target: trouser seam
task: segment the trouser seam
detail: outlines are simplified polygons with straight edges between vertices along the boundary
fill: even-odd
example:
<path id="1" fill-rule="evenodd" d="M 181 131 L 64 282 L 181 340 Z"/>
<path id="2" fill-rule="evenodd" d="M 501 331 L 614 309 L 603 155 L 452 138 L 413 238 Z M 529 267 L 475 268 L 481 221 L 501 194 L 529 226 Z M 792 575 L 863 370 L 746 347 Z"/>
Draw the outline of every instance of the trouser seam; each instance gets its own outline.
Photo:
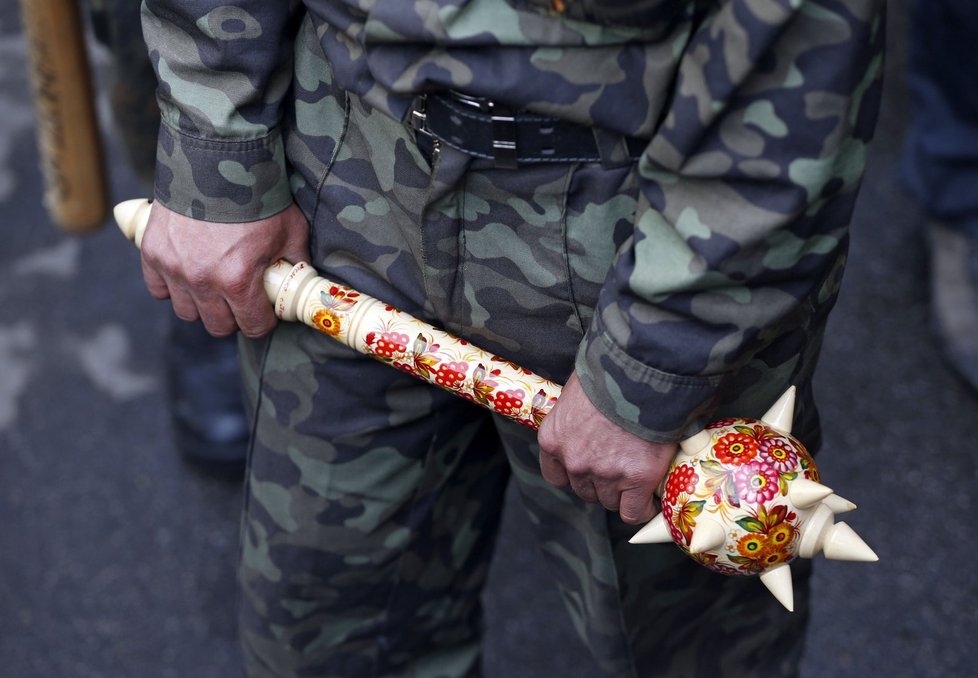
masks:
<path id="1" fill-rule="evenodd" d="M 330 174 L 335 161 L 339 154 L 340 150 L 343 146 L 349 129 L 350 113 L 351 108 L 349 94 L 344 91 L 344 113 L 341 132 L 338 137 L 329 161 L 325 165 L 323 169 L 316 188 L 316 198 L 310 219 L 310 228 L 313 228 L 316 221 L 319 209 L 322 202 L 320 195 Z"/>
<path id="2" fill-rule="evenodd" d="M 562 254 L 565 266 L 567 290 L 572 311 L 578 322 L 582 339 L 587 330 L 578 303 L 573 283 L 573 274 L 569 251 L 567 228 L 567 208 L 569 188 L 577 168 L 576 164 L 569 168 L 561 193 L 562 197 L 560 221 Z"/>
<path id="3" fill-rule="evenodd" d="M 247 537 L 249 509 L 251 502 L 250 482 L 259 421 L 259 414 L 264 398 L 265 371 L 273 340 L 277 327 L 268 336 L 264 342 L 257 368 L 257 378 L 255 402 L 252 412 L 246 454 L 246 466 L 242 483 L 243 487 L 242 509 L 239 530 L 239 538 L 237 560 L 238 566 L 237 606 L 239 619 L 242 617 L 245 601 L 243 576 L 244 550 Z M 247 652 L 244 646 L 245 634 L 243 629 L 239 635 L 239 648 L 253 661 L 260 661 L 265 669 L 273 673 L 272 667 L 266 666 L 262 658 L 253 653 Z M 241 363 L 241 352 L 239 346 L 239 366 Z M 243 674 L 247 674 L 247 664 L 243 669 Z"/>
<path id="4" fill-rule="evenodd" d="M 404 566 L 411 549 L 405 548 L 398 557 L 398 564 L 394 580 L 391 585 L 390 593 L 384 608 L 379 639 L 387 640 L 391 613 L 395 606 L 394 601 L 404 580 L 403 575 Z M 427 485 L 426 476 L 439 434 L 435 433 L 430 442 L 424 458 L 421 477 L 414 489 L 410 501 L 409 524 L 414 524 L 414 518 L 420 495 Z M 390 648 L 384 647 L 378 647 L 378 651 L 375 656 L 371 674 L 374 678 L 380 678 L 381 652 Z M 436 414 L 435 418 L 441 418 L 441 414 Z"/>

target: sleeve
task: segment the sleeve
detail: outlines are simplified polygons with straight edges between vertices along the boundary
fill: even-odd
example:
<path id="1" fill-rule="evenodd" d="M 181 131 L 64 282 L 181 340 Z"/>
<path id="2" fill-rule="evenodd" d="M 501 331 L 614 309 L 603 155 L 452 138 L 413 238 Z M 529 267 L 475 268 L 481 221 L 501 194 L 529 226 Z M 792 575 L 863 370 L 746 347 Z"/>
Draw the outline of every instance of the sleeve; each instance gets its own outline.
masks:
<path id="1" fill-rule="evenodd" d="M 716 4 L 691 34 L 682 54 L 669 108 L 638 166 L 641 186 L 633 233 L 620 248 L 602 289 L 593 321 L 580 348 L 575 367 L 585 392 L 599 410 L 622 427 L 650 441 L 672 442 L 692 433 L 713 412 L 726 380 L 783 331 L 800 325 L 818 300 L 818 290 L 844 256 L 850 219 L 878 109 L 885 19 L 882 0 L 729 0 Z"/>
<path id="2" fill-rule="evenodd" d="M 299 3 L 286 1 L 240 0 L 145 0 L 142 9 L 143 32 L 159 84 L 157 94 L 162 116 L 157 149 L 155 199 L 178 213 L 212 222 L 245 222 L 271 216 L 287 207 L 292 201 L 286 172 L 283 142 L 279 126 L 292 77 L 292 42 Z"/>

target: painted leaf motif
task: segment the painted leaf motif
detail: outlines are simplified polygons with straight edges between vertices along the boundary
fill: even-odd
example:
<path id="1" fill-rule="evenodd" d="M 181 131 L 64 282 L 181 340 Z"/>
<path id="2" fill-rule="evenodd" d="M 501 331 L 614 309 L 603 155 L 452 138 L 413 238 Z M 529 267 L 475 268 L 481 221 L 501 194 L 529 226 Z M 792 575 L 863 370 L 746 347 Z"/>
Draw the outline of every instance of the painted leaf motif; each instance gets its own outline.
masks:
<path id="1" fill-rule="evenodd" d="M 756 438 L 757 433 L 753 428 L 739 425 L 734 427 L 735 430 L 740 433 L 751 437 Z"/>
<path id="2" fill-rule="evenodd" d="M 726 475 L 727 471 L 723 465 L 719 462 L 714 460 L 703 460 L 700 464 L 700 468 L 705 475 L 709 477 L 720 477 Z"/>
<path id="3" fill-rule="evenodd" d="M 750 516 L 736 520 L 735 522 L 748 532 L 753 533 L 764 533 L 767 529 L 765 524 L 757 518 Z"/>
<path id="4" fill-rule="evenodd" d="M 787 507 L 784 505 L 778 505 L 773 507 L 770 511 L 766 511 L 762 505 L 761 510 L 759 513 L 759 517 L 766 526 L 769 529 L 785 521 L 787 513 Z"/>
<path id="5" fill-rule="evenodd" d="M 426 354 L 415 354 L 414 359 L 414 364 L 418 375 L 427 380 L 432 380 L 432 373 L 438 365 L 438 359 Z"/>
<path id="6" fill-rule="evenodd" d="M 758 573 L 764 570 L 764 566 L 758 561 L 742 556 L 732 556 L 729 557 L 731 561 L 740 567 L 741 571 L 748 573 Z"/>
<path id="7" fill-rule="evenodd" d="M 793 481 L 798 475 L 796 471 L 791 473 L 786 473 L 779 474 L 779 491 L 782 496 L 787 496 L 789 489 L 789 482 Z"/>
<path id="8" fill-rule="evenodd" d="M 706 501 L 689 501 L 682 505 L 674 514 L 674 524 L 684 536 L 686 544 L 690 542 L 696 517 L 702 513 Z"/>

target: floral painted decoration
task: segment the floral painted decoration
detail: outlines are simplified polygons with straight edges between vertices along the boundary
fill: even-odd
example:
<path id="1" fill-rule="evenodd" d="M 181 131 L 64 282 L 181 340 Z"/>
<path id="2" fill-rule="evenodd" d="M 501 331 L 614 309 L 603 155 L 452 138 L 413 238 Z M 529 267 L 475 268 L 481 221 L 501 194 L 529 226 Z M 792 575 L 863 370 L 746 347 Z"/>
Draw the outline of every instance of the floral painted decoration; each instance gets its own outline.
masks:
<path id="1" fill-rule="evenodd" d="M 701 516 L 708 516 L 725 527 L 729 534 L 722 547 L 694 555 L 699 562 L 710 569 L 725 574 L 757 574 L 777 564 L 789 562 L 795 558 L 799 528 L 798 515 L 788 497 L 790 483 L 807 471 L 817 478 L 814 460 L 798 440 L 759 421 L 748 419 L 725 419 L 707 428 L 711 441 L 703 452 L 691 458 L 687 455 L 679 455 L 671 467 L 662 492 L 663 511 L 674 541 L 688 553 L 694 530 Z"/>
<path id="2" fill-rule="evenodd" d="M 342 285 L 317 277 L 312 291 L 300 293 L 307 301 L 302 311 L 302 319 L 310 326 L 380 361 L 534 429 L 538 428 L 560 395 L 559 386 L 503 358 L 474 346 L 465 340 L 438 329 L 425 322 Z"/>

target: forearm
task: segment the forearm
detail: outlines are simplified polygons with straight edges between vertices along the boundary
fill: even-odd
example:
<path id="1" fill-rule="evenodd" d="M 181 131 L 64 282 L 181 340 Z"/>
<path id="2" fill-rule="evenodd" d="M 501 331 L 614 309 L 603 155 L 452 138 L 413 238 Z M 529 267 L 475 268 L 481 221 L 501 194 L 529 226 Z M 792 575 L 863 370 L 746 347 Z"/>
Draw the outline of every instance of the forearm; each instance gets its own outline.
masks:
<path id="1" fill-rule="evenodd" d="M 211 0 L 146 0 L 143 5 L 143 31 L 159 82 L 158 96 L 163 120 L 159 137 L 155 191 L 157 200 L 178 213 L 207 221 L 240 222 L 262 219 L 280 212 L 291 203 L 280 126 L 292 76 L 292 35 L 295 29 L 296 3 L 282 2 L 238 1 L 231 5 Z"/>
<path id="2" fill-rule="evenodd" d="M 637 206 L 633 238 L 622 247 L 603 287 L 595 318 L 577 360 L 577 370 L 589 398 L 620 426 L 650 441 L 674 441 L 709 417 L 725 381 L 763 349 L 835 300 L 821 291 L 844 257 L 849 223 L 877 110 L 883 36 L 882 2 L 808 2 L 795 9 L 771 7 L 745 34 L 742 13 L 757 10 L 748 3 L 732 0 L 720 6 L 693 35 L 682 59 L 671 109 L 641 160 L 642 190 Z"/>

